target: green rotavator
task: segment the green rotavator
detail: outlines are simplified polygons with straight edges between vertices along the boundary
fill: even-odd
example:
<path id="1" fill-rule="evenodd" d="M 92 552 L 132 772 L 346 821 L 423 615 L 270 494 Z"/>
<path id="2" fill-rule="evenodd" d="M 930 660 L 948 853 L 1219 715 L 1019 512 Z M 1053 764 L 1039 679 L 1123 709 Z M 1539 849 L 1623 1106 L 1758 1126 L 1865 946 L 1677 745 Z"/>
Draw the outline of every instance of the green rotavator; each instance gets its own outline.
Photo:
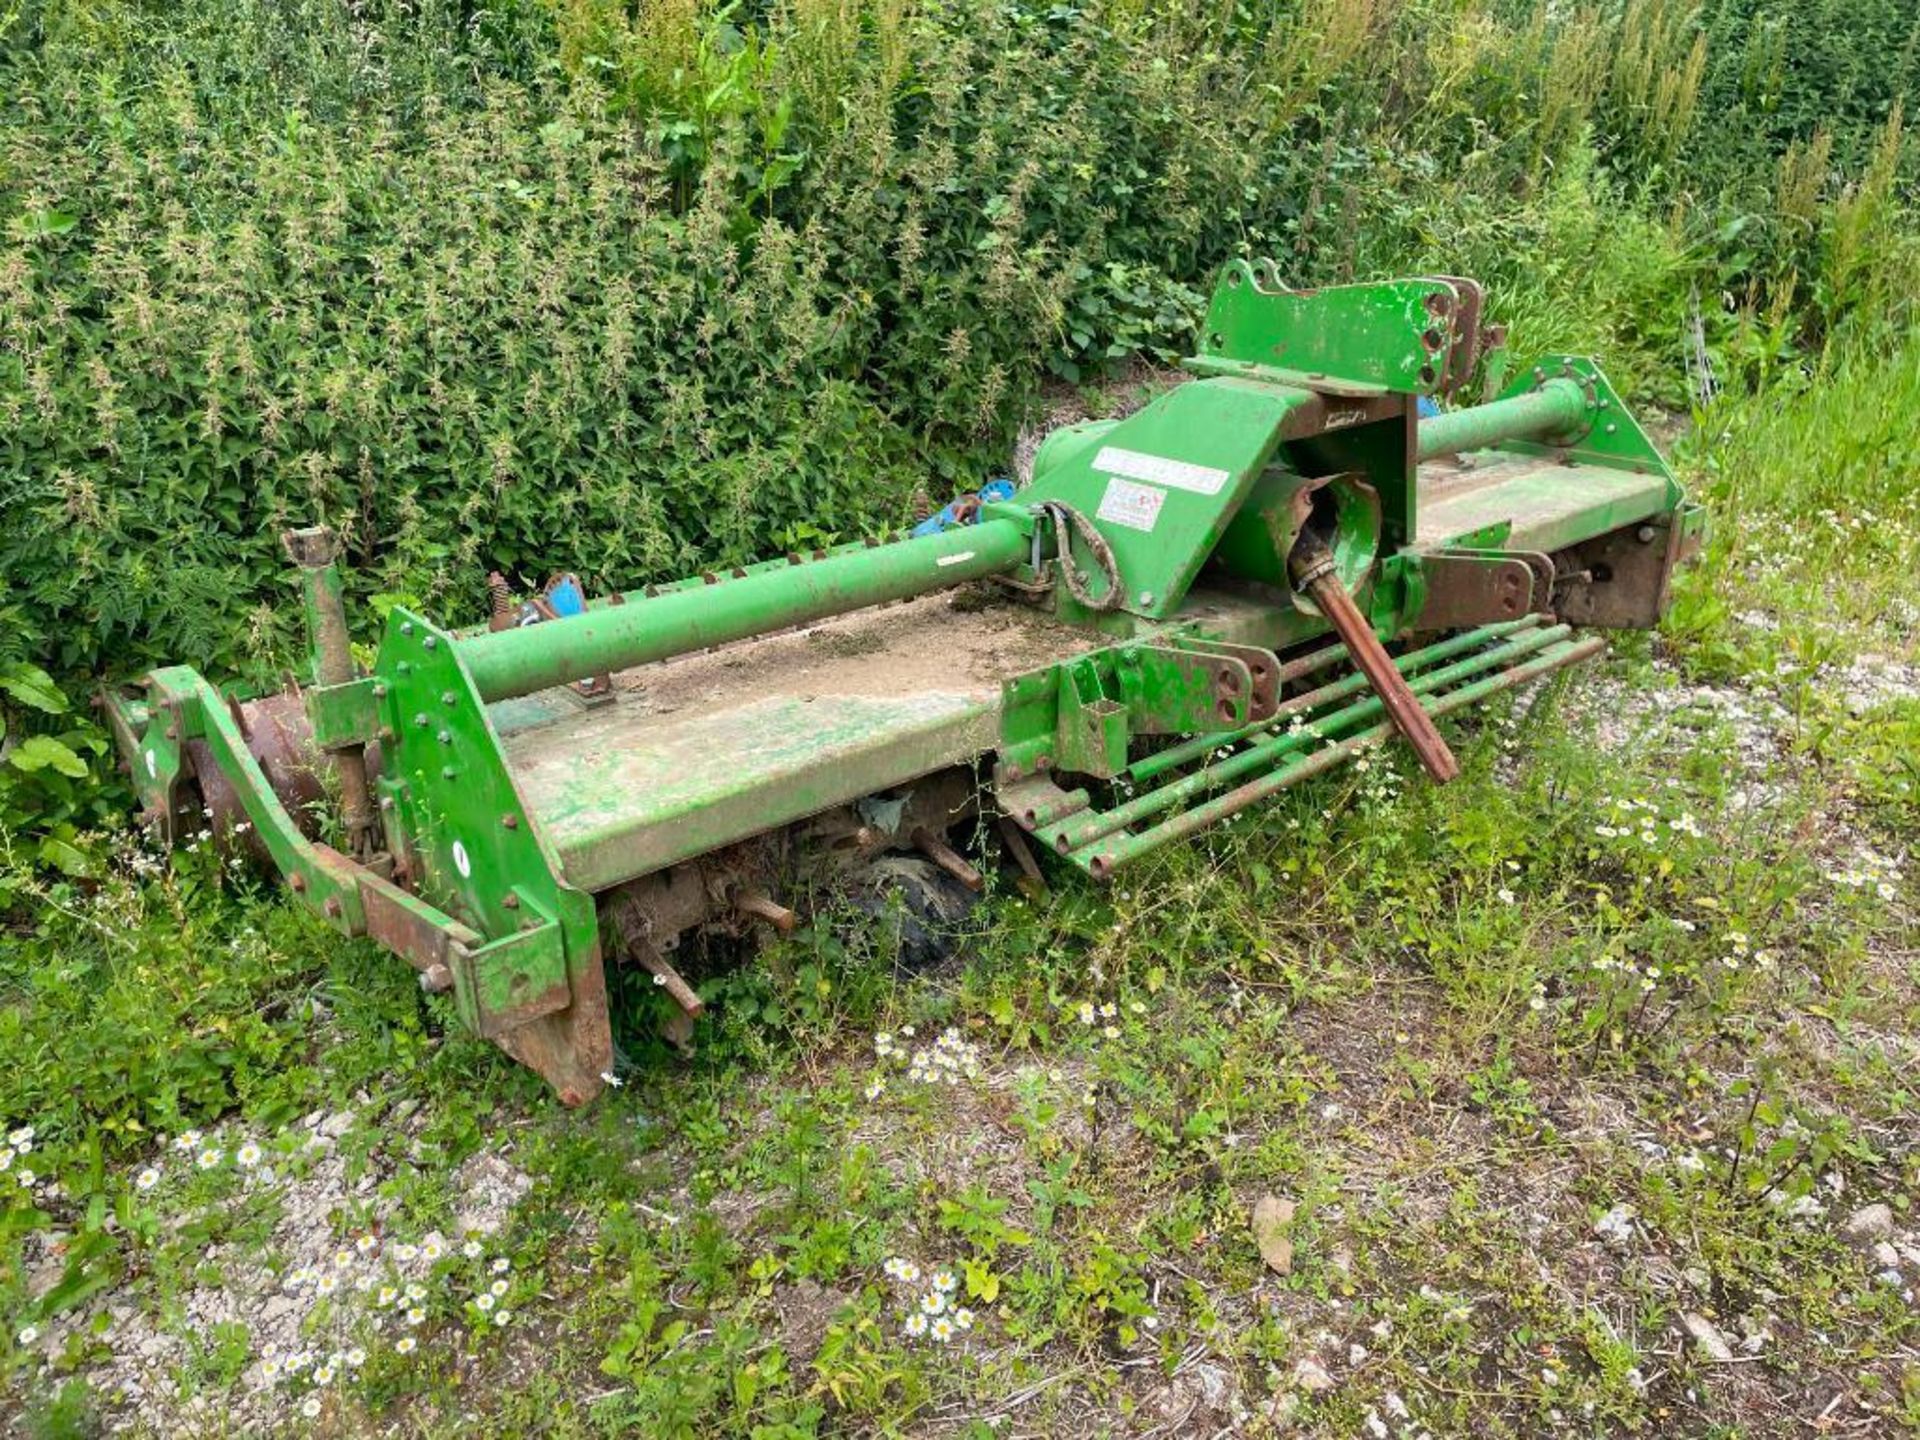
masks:
<path id="1" fill-rule="evenodd" d="M 313 638 L 312 683 L 302 692 L 237 703 L 188 668 L 162 668 L 108 701 L 121 746 L 153 821 L 168 837 L 213 823 L 271 863 L 305 904 L 346 935 L 370 935 L 414 964 L 428 990 L 450 990 L 464 1022 L 542 1074 L 569 1104 L 593 1097 L 613 1063 L 604 959 L 642 965 L 691 1018 L 702 1002 L 669 959 L 686 936 L 790 927 L 817 890 L 981 884 L 949 837 L 990 817 L 1030 877 L 1037 847 L 1099 879 L 1399 731 L 1438 780 L 1456 769 L 1433 719 L 1599 651 L 1570 626 L 1649 627 L 1664 611 L 1673 567 L 1698 547 L 1704 520 L 1592 361 L 1557 356 L 1517 369 L 1488 404 L 1437 410 L 1481 370 L 1480 289 L 1458 278 L 1423 278 L 1294 293 L 1260 264 L 1235 263 L 1216 289 L 1190 379 L 1124 420 L 1068 426 L 1047 439 L 1024 491 L 998 486 L 895 544 L 852 544 L 587 602 L 571 576 L 519 609 L 497 581 L 494 623 L 459 631 L 395 609 L 370 674 L 354 666 L 329 532 L 291 534 Z"/>

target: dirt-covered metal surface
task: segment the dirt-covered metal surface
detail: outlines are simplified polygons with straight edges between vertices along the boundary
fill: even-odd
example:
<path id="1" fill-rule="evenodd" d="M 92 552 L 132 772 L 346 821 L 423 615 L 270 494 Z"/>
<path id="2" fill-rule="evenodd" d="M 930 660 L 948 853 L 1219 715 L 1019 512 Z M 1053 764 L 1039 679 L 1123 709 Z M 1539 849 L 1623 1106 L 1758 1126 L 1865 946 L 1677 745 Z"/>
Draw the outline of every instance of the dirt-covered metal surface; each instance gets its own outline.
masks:
<path id="1" fill-rule="evenodd" d="M 564 699 L 550 702 L 546 721 L 509 728 L 504 740 L 521 792 L 556 844 L 571 884 L 596 889 L 972 757 L 993 744 L 1002 681 L 1096 645 L 1101 637 L 991 596 L 944 594 L 840 617 L 828 622 L 618 674 L 613 702 L 583 707 Z"/>

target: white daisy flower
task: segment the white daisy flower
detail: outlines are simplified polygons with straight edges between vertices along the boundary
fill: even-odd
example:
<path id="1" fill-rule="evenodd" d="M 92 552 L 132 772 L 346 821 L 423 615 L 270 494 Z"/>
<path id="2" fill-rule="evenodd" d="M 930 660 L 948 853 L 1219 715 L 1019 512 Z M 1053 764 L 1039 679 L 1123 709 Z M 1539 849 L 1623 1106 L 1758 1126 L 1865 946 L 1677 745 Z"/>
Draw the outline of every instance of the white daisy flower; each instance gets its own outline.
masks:
<path id="1" fill-rule="evenodd" d="M 494 1325 L 504 1327 L 511 1323 L 512 1316 L 512 1312 L 508 1310 L 502 1309 L 494 1315 Z"/>
<path id="2" fill-rule="evenodd" d="M 366 1353 L 363 1348 L 355 1347 L 346 1352 L 344 1359 L 347 1366 L 356 1369 L 364 1365 L 366 1358 Z"/>
<path id="3" fill-rule="evenodd" d="M 974 1327 L 975 1319 L 973 1312 L 964 1306 L 954 1310 L 953 1319 L 960 1330 L 969 1330 Z"/>
<path id="4" fill-rule="evenodd" d="M 160 1181 L 163 1173 L 156 1167 L 147 1167 L 138 1174 L 135 1181 L 137 1188 L 142 1191 L 148 1191 L 155 1187 Z"/>
<path id="5" fill-rule="evenodd" d="M 484 1292 L 475 1297 L 474 1302 L 477 1308 L 484 1313 L 492 1310 L 497 1302 L 496 1297 L 490 1293 Z"/>
<path id="6" fill-rule="evenodd" d="M 31 1346 L 39 1339 L 40 1331 L 36 1325 L 29 1324 L 20 1330 L 17 1337 L 18 1344 L 23 1347 Z"/>
<path id="7" fill-rule="evenodd" d="M 953 1323 L 947 1316 L 940 1316 L 932 1321 L 929 1329 L 932 1336 L 937 1342 L 946 1343 L 952 1338 L 955 1328 Z"/>
<path id="8" fill-rule="evenodd" d="M 425 1311 L 417 1306 L 408 1310 L 405 1317 L 408 1326 L 417 1326 L 425 1320 Z"/>
<path id="9" fill-rule="evenodd" d="M 223 1157 L 223 1152 L 217 1147 L 207 1147 L 199 1152 L 196 1162 L 199 1168 L 206 1170 L 212 1169 L 220 1163 Z"/>
<path id="10" fill-rule="evenodd" d="M 395 1344 L 396 1353 L 403 1355 L 411 1353 L 416 1348 L 417 1342 L 413 1336 L 402 1336 Z"/>
<path id="11" fill-rule="evenodd" d="M 461 1250 L 462 1255 L 470 1259 L 478 1258 L 482 1252 L 482 1246 L 476 1240 L 468 1240 L 462 1245 Z"/>
<path id="12" fill-rule="evenodd" d="M 494 1282 L 489 1288 L 489 1293 L 497 1298 L 502 1298 L 508 1293 L 509 1285 L 506 1280 L 502 1279 Z"/>
<path id="13" fill-rule="evenodd" d="M 506 1257 L 502 1256 L 495 1259 L 492 1263 L 491 1268 L 494 1273 L 499 1274 L 507 1273 L 511 1267 L 511 1261 Z"/>
<path id="14" fill-rule="evenodd" d="M 375 1234 L 367 1231 L 355 1239 L 355 1247 L 361 1254 L 371 1254 L 377 1247 L 379 1242 Z"/>
<path id="15" fill-rule="evenodd" d="M 243 1168 L 251 1169 L 258 1165 L 262 1157 L 263 1152 L 258 1144 L 251 1142 L 242 1145 L 236 1154 L 236 1161 Z"/>
<path id="16" fill-rule="evenodd" d="M 930 1282 L 934 1289 L 944 1293 L 951 1292 L 957 1288 L 957 1279 L 952 1272 L 945 1270 L 934 1272 Z"/>
<path id="17" fill-rule="evenodd" d="M 322 1408 L 318 1397 L 310 1396 L 301 1404 L 300 1412 L 303 1417 L 311 1419 L 318 1417 Z"/>
<path id="18" fill-rule="evenodd" d="M 908 1318 L 904 1327 L 907 1335 L 914 1338 L 919 1338 L 927 1334 L 928 1322 L 926 1317 L 916 1313 Z"/>
<path id="19" fill-rule="evenodd" d="M 947 1309 L 947 1298 L 938 1291 L 931 1291 L 920 1300 L 919 1307 L 920 1311 L 930 1317 L 941 1315 Z"/>

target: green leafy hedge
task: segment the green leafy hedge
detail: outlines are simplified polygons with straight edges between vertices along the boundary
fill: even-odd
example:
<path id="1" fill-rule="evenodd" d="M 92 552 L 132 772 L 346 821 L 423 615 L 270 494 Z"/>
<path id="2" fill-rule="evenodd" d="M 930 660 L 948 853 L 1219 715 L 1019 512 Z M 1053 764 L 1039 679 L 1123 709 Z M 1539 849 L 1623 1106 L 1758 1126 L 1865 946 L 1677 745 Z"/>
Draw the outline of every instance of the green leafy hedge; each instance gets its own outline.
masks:
<path id="1" fill-rule="evenodd" d="M 1638 393 L 1680 400 L 1680 339 L 1694 295 L 1732 356 L 1762 313 L 1789 350 L 1896 293 L 1851 239 L 1844 286 L 1800 283 L 1833 269 L 1828 222 L 1725 205 L 1693 188 L 1695 166 L 1725 194 L 1774 195 L 1777 149 L 1813 138 L 1818 94 L 1844 94 L 1847 124 L 1797 156 L 1795 205 L 1837 198 L 1877 152 L 1890 154 L 1862 233 L 1891 235 L 1907 153 L 1893 118 L 1913 67 L 1838 66 L 1738 91 L 1775 121 L 1758 155 L 1700 108 L 1743 84 L 1764 30 L 1796 65 L 1812 51 L 1742 0 L 1695 9 L 1661 0 L 1576 12 L 1485 0 L 1201 6 L 1157 0 L 1045 5 L 987 0 L 561 0 L 344 6 L 324 0 L 27 0 L 0 63 L 0 658 L 30 658 L 61 674 L 174 660 L 263 678 L 291 652 L 279 529 L 324 518 L 347 532 L 361 592 L 410 595 L 454 620 L 477 617 L 488 567 L 536 580 L 561 567 L 619 586 L 900 523 L 920 502 L 991 474 L 1045 379 L 1082 380 L 1123 356 L 1182 354 L 1213 269 L 1230 253 L 1272 253 L 1303 283 L 1426 266 L 1477 272 L 1494 285 L 1526 344 L 1598 350 Z M 1885 2 L 1827 0 L 1837 30 L 1857 11 L 1889 35 Z"/>

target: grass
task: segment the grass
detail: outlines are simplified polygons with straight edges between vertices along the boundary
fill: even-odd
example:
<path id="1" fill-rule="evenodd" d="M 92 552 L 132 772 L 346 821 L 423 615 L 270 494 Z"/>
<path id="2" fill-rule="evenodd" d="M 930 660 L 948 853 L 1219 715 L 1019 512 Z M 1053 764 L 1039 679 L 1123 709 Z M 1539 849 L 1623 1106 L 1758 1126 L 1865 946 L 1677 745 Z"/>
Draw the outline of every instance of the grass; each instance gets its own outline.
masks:
<path id="1" fill-rule="evenodd" d="M 857 946 L 799 943 L 788 982 L 755 968 L 733 980 L 697 1060 L 637 1062 L 594 1108 L 564 1113 L 371 947 L 338 942 L 202 851 L 155 858 L 128 842 L 97 889 L 38 881 L 37 921 L 0 952 L 0 1120 L 35 1127 L 0 1214 L 7 1420 L 27 1434 L 89 1434 L 111 1416 L 144 1431 L 665 1436 L 1247 1434 L 1788 1434 L 1824 1420 L 1877 1434 L 1920 1425 L 1915 1066 L 1920 630 L 1910 566 L 1920 541 L 1912 474 L 1919 340 L 1702 415 L 1680 459 L 1714 511 L 1714 538 L 1660 637 L 1624 637 L 1603 667 L 1457 728 L 1465 775 L 1435 792 L 1392 755 L 1300 791 L 1103 892 L 1066 884 L 1044 905 L 997 893 L 962 963 L 907 982 Z M 1262 1195 L 1293 1203 L 1287 1273 L 1264 1264 L 1247 1217 Z M 973 1323 L 944 1343 L 906 1328 L 940 1272 Z M 422 1285 L 419 1322 L 377 1302 L 386 1282 Z M 1891 1207 L 1888 1238 L 1847 1236 L 1872 1204 Z M 352 1255 L 330 1296 L 317 1283 L 339 1247 Z"/>

